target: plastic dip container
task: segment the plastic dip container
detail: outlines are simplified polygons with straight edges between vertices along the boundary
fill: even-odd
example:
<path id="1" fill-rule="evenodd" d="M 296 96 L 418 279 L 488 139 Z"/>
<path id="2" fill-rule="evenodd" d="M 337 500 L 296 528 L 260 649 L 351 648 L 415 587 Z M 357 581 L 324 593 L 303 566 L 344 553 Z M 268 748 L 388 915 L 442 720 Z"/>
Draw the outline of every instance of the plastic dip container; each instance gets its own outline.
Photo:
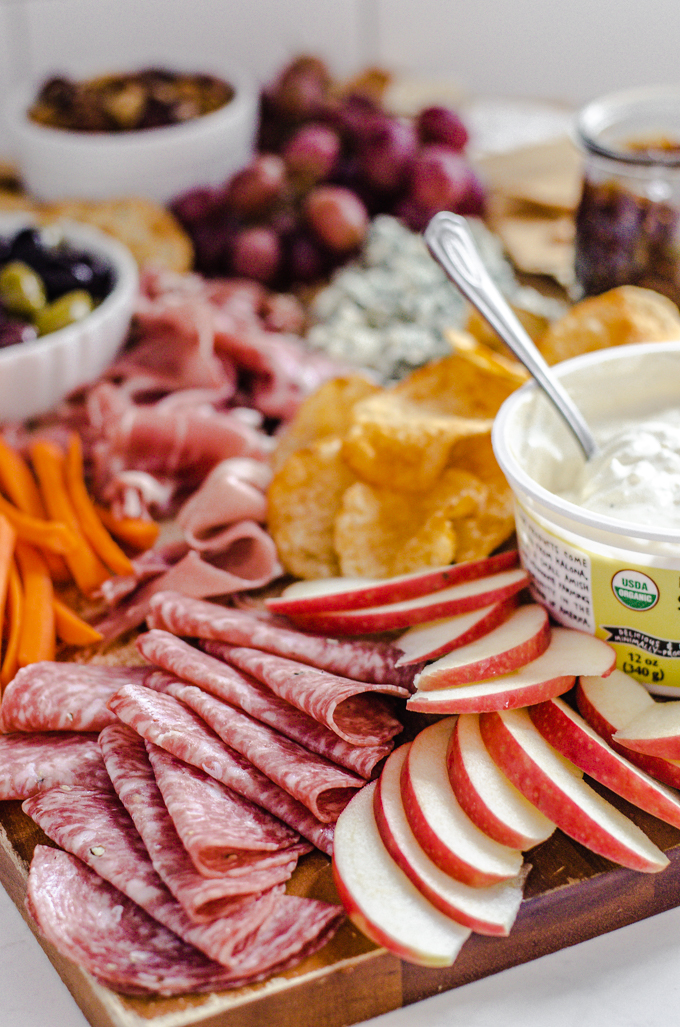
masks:
<path id="1" fill-rule="evenodd" d="M 580 629 L 608 641 L 617 652 L 617 667 L 636 678 L 655 694 L 680 696 L 680 527 L 662 527 L 652 495 L 642 524 L 588 510 L 562 496 L 571 491 L 586 462 L 577 443 L 556 410 L 535 383 L 530 381 L 507 399 L 495 419 L 492 436 L 494 453 L 514 493 L 518 545 L 522 562 L 531 575 L 531 592 L 559 624 Z M 669 409 L 680 410 L 680 341 L 622 346 L 576 357 L 552 368 L 582 411 L 599 442 L 623 418 L 641 422 Z"/>

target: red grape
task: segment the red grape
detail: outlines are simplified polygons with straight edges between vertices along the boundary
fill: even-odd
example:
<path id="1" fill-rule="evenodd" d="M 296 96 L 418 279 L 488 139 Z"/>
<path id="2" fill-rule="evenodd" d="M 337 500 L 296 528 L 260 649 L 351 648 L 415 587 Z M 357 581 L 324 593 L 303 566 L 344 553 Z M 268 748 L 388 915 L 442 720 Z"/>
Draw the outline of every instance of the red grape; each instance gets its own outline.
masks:
<path id="1" fill-rule="evenodd" d="M 360 198 L 352 191 L 341 186 L 329 185 L 320 185 L 313 188 L 308 194 L 305 200 L 305 214 L 315 236 L 332 251 L 338 253 L 348 253 L 360 246 L 364 239 L 368 228 L 369 219 L 367 210 Z"/>
<path id="2" fill-rule="evenodd" d="M 386 121 L 372 131 L 362 148 L 362 167 L 365 178 L 370 185 L 381 190 L 392 192 L 398 190 L 406 179 L 412 167 L 418 148 L 418 140 L 413 124 L 393 118 Z"/>
<path id="3" fill-rule="evenodd" d="M 274 279 L 279 269 L 281 258 L 281 248 L 278 236 L 271 228 L 264 226 L 249 226 L 237 233 L 234 239 L 231 258 L 233 271 L 237 276 L 251 278 L 263 283 L 269 283 Z"/>
<path id="4" fill-rule="evenodd" d="M 198 187 L 188 191 L 175 199 L 171 206 L 171 210 L 185 228 L 189 228 L 202 223 L 211 217 L 214 212 L 217 200 L 216 191 L 208 187 Z"/>
<path id="5" fill-rule="evenodd" d="M 438 143 L 423 146 L 414 163 L 410 185 L 410 196 L 418 205 L 435 210 L 456 210 L 468 191 L 471 175 L 471 169 L 463 156 Z"/>
<path id="6" fill-rule="evenodd" d="M 282 158 L 278 154 L 260 153 L 254 157 L 248 165 L 236 173 L 227 184 L 226 193 L 226 201 L 231 210 L 244 216 L 248 216 L 265 213 L 269 209 L 284 195 L 287 182 L 286 166 Z"/>
<path id="7" fill-rule="evenodd" d="M 417 128 L 420 139 L 425 143 L 441 143 L 456 151 L 463 151 L 468 141 L 468 132 L 462 120 L 456 112 L 441 106 L 432 106 L 422 110 L 417 118 Z"/>
<path id="8" fill-rule="evenodd" d="M 286 265 L 292 280 L 307 283 L 317 281 L 324 275 L 328 268 L 328 261 L 319 244 L 301 231 L 288 239 Z"/>
<path id="9" fill-rule="evenodd" d="M 311 122 L 300 127 L 286 144 L 283 155 L 289 174 L 302 185 L 308 187 L 318 181 L 330 176 L 340 155 L 341 143 L 339 135 L 332 127 L 322 124 Z"/>
<path id="10" fill-rule="evenodd" d="M 324 62 L 317 58 L 303 55 L 295 60 L 285 68 L 268 93 L 268 98 L 277 110 L 289 120 L 300 121 L 314 117 L 323 110 L 325 99 L 330 83 L 330 75 Z"/>

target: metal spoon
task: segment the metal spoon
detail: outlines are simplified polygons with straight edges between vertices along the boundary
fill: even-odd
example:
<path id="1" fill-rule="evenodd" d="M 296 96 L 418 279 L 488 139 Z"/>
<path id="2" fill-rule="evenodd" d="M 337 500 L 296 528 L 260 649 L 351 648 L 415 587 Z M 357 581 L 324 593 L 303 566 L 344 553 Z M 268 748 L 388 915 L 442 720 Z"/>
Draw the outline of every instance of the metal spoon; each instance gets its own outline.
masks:
<path id="1" fill-rule="evenodd" d="M 597 452 L 597 444 L 581 413 L 550 368 L 486 271 L 473 237 L 464 218 L 443 210 L 432 218 L 424 233 L 425 241 L 432 255 L 463 294 L 477 309 L 527 369 L 552 402 L 573 433 L 588 460 Z"/>

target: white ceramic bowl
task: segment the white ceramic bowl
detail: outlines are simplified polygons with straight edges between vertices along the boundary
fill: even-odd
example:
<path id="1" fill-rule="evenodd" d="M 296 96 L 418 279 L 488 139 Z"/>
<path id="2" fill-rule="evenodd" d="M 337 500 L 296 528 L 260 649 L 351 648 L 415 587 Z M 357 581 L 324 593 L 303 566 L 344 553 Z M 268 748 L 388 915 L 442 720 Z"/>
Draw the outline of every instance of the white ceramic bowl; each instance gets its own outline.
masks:
<path id="1" fill-rule="evenodd" d="M 26 189 L 37 199 L 48 202 L 74 198 L 97 200 L 129 195 L 141 196 L 165 203 L 194 186 L 216 186 L 245 164 L 253 152 L 258 116 L 258 91 L 242 72 L 221 69 L 213 72 L 231 84 L 235 91 L 234 98 L 220 110 L 179 125 L 118 133 L 81 133 L 42 126 L 30 120 L 26 112 L 37 95 L 43 80 L 22 84 L 9 97 L 6 114 L 14 154 Z M 91 72 L 69 70 L 68 74 L 75 80 L 90 78 Z"/>
<path id="2" fill-rule="evenodd" d="M 111 362 L 125 339 L 137 298 L 139 285 L 137 264 L 128 249 L 121 243 L 96 229 L 71 221 L 59 222 L 65 239 L 76 247 L 102 258 L 113 268 L 115 285 L 108 296 L 83 320 L 34 340 L 0 349 L 0 423 L 25 419 L 48 412 L 73 390 L 96 379 Z M 26 215 L 5 215 L 0 218 L 0 236 L 10 237 L 22 227 L 34 223 Z"/>

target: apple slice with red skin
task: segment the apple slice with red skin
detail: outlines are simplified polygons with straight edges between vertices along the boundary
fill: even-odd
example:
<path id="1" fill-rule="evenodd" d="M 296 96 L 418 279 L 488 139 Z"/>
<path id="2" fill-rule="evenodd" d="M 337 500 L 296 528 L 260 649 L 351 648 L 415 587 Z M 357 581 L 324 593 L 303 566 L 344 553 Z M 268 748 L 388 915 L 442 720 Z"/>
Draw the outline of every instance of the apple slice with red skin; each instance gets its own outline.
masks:
<path id="1" fill-rule="evenodd" d="M 669 759 L 680 759 L 680 701 L 658 702 L 654 701 L 652 705 L 643 710 L 616 732 L 614 736 L 615 741 L 632 750 L 642 753 Z"/>
<path id="2" fill-rule="evenodd" d="M 408 822 L 401 797 L 400 784 L 401 773 L 410 747 L 409 742 L 392 753 L 383 767 L 374 796 L 374 814 L 381 838 L 391 856 L 418 889 L 434 906 L 459 923 L 478 933 L 494 936 L 507 936 L 519 910 L 528 868 L 524 868 L 517 879 L 483 888 L 471 887 L 452 878 L 431 861 L 419 844 Z"/>
<path id="3" fill-rule="evenodd" d="M 517 607 L 520 595 L 516 594 L 507 599 L 476 610 L 426 623 L 410 628 L 392 643 L 404 653 L 396 662 L 397 667 L 419 663 L 429 660 L 434 660 L 487 634 L 504 622 Z"/>
<path id="4" fill-rule="evenodd" d="M 517 788 L 567 835 L 601 856 L 634 870 L 650 873 L 662 871 L 669 863 L 668 857 L 627 817 L 619 811 L 567 767 L 563 757 L 546 741 L 532 722 L 527 709 L 516 709 L 483 714 L 480 718 L 480 728 L 483 740 L 492 758 Z"/>
<path id="5" fill-rule="evenodd" d="M 429 726 L 418 734 L 411 745 L 401 774 L 401 793 L 407 820 L 420 846 L 439 868 L 456 879 L 474 887 L 483 887 L 516 878 L 521 870 L 523 859 L 521 851 L 501 844 L 490 838 L 471 821 L 459 805 L 452 788 L 446 766 L 446 752 L 456 718 L 447 718 Z"/>
<path id="6" fill-rule="evenodd" d="M 418 691 L 427 691 L 484 680 L 514 671 L 537 659 L 547 650 L 551 637 L 551 629 L 547 611 L 540 605 L 534 603 L 519 607 L 499 626 L 479 639 L 455 650 L 427 666 L 416 676 L 414 683 Z"/>
<path id="7" fill-rule="evenodd" d="M 447 751 L 447 769 L 454 792 L 461 806 L 471 820 L 487 835 L 500 843 L 513 848 L 527 850 L 544 841 L 554 833 L 555 825 L 519 792 L 492 760 L 482 740 L 478 714 L 463 714 L 457 718 Z"/>
<path id="8" fill-rule="evenodd" d="M 609 677 L 585 676 L 580 679 L 576 691 L 576 701 L 580 714 L 613 749 L 656 780 L 673 788 L 680 788 L 680 762 L 637 752 L 624 746 L 615 739 L 616 732 L 645 710 L 654 705 L 655 701 L 644 686 L 618 668 Z"/>
<path id="9" fill-rule="evenodd" d="M 401 601 L 361 609 L 299 614 L 288 612 L 287 616 L 303 629 L 340 634 L 362 634 L 403 629 L 444 617 L 473 610 L 507 599 L 525 588 L 529 581 L 528 573 L 521 568 L 516 568 L 465 582 L 430 593 Z"/>
<path id="10" fill-rule="evenodd" d="M 605 676 L 613 670 L 617 658 L 614 649 L 597 637 L 567 628 L 553 628 L 548 648 L 537 659 L 510 673 L 464 685 L 455 685 L 430 691 L 417 690 L 407 701 L 407 709 L 418 712 L 439 714 L 478 713 L 529 706 L 564 693 L 574 685 L 577 675 L 594 673 Z"/>
<path id="11" fill-rule="evenodd" d="M 587 774 L 636 806 L 673 825 L 680 828 L 680 796 L 649 776 L 611 748 L 581 716 L 558 697 L 529 708 L 531 720 L 544 738 L 563 755 Z"/>
<path id="12" fill-rule="evenodd" d="M 377 944 L 385 947 L 400 958 L 419 965 L 441 967 L 452 965 L 471 932 L 434 907 L 413 884 L 390 856 L 380 837 L 374 815 L 374 792 L 378 782 L 372 782 L 356 793 L 337 821 L 334 834 L 333 875 L 338 894 L 351 920 L 368 937 Z"/>
<path id="13" fill-rule="evenodd" d="M 485 558 L 432 568 L 428 568 L 386 579 L 355 579 L 342 577 L 295 582 L 284 590 L 281 596 L 266 600 L 267 607 L 273 612 L 291 615 L 353 610 L 401 601 L 429 594 L 454 585 L 484 577 L 519 566 L 519 555 L 516 549 Z"/>

